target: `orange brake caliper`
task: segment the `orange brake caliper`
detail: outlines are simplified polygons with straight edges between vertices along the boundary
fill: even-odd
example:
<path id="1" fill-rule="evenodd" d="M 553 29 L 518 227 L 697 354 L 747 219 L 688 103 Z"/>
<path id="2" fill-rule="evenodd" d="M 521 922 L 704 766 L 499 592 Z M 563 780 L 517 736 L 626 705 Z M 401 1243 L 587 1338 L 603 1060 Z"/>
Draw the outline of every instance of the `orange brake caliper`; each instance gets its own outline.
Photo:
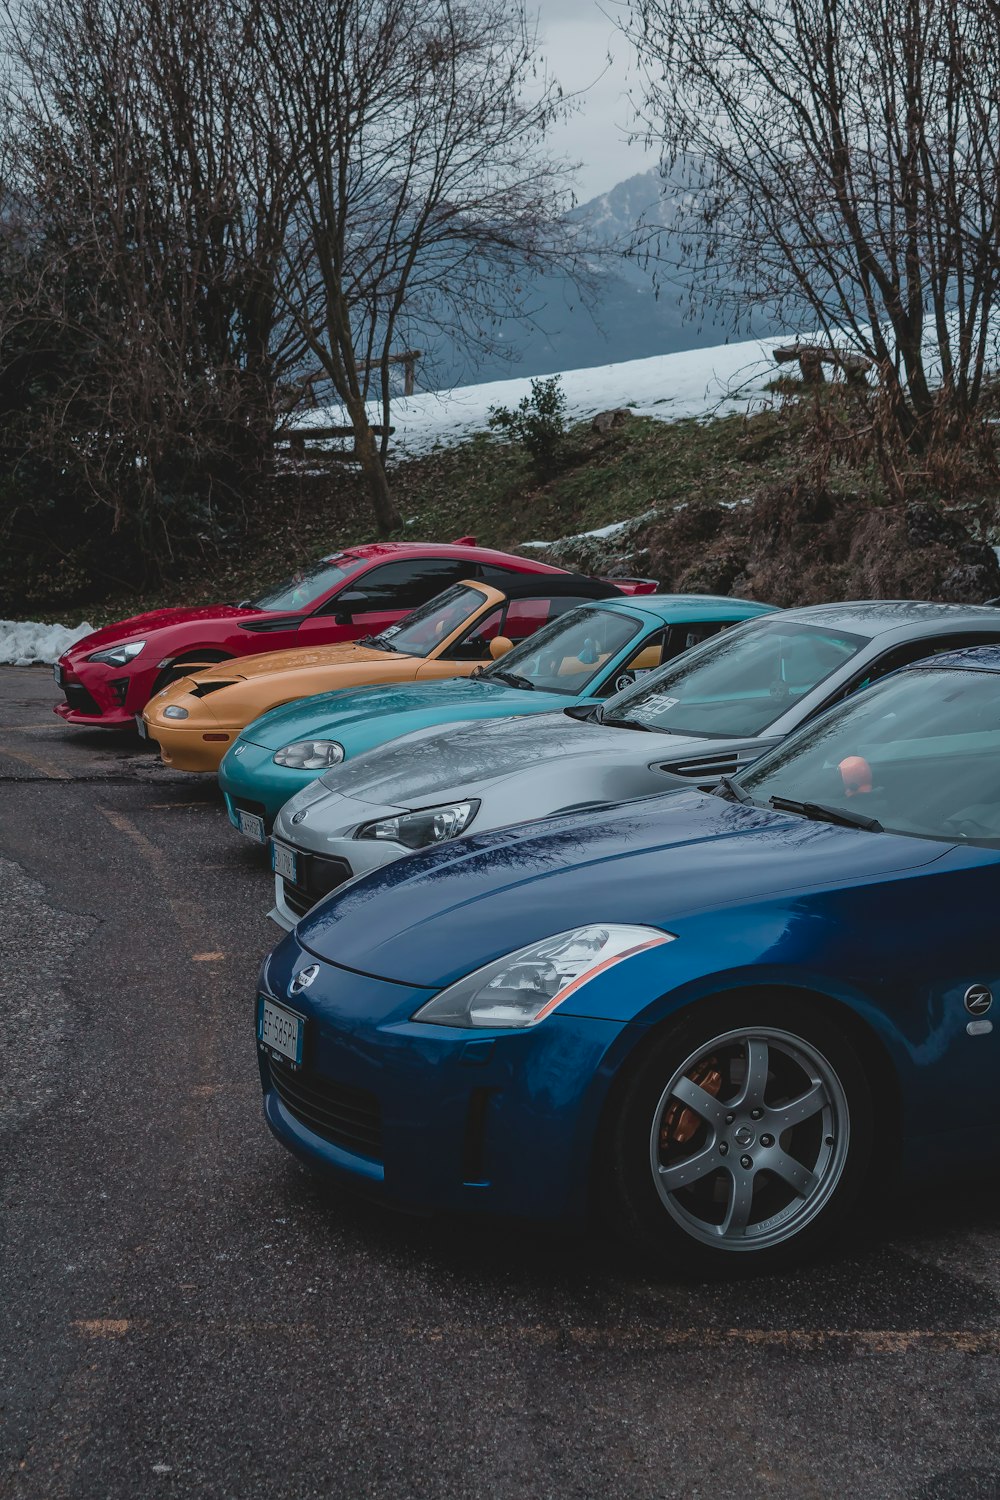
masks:
<path id="1" fill-rule="evenodd" d="M 692 1108 L 674 1100 L 665 1112 L 661 1125 L 660 1148 L 665 1151 L 670 1145 L 685 1145 L 693 1138 L 702 1122 L 701 1117 Z M 686 1076 L 709 1095 L 717 1098 L 722 1085 L 722 1074 L 718 1069 L 716 1059 L 712 1057 L 700 1063 Z"/>

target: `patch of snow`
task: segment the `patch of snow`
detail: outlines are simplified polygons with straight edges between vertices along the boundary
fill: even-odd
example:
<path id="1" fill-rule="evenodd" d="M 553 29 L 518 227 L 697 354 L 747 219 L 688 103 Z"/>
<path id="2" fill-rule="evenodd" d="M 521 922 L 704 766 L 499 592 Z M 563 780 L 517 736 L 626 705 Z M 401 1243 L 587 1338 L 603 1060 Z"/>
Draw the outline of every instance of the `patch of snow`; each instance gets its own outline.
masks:
<path id="1" fill-rule="evenodd" d="M 765 388 L 778 374 L 771 350 L 790 340 L 785 336 L 730 344 L 561 373 L 559 377 L 566 398 L 568 420 L 583 421 L 606 409 L 629 406 L 636 414 L 663 420 L 741 413 L 772 398 Z M 514 408 L 531 391 L 531 378 L 526 377 L 392 399 L 390 419 L 396 430 L 390 447 L 390 458 L 416 457 L 440 446 L 452 446 L 488 429 L 489 408 L 500 405 Z M 304 412 L 296 425 L 302 428 L 347 424 L 347 416 L 338 406 Z M 369 405 L 370 420 L 381 422 L 380 402 Z"/>
<path id="2" fill-rule="evenodd" d="M 607 539 L 620 534 L 630 529 L 652 521 L 657 517 L 658 511 L 654 508 L 636 517 L 630 518 L 589 531 L 565 537 L 552 541 L 532 541 L 520 543 L 520 548 L 544 549 L 561 548 L 590 539 Z"/>
<path id="3" fill-rule="evenodd" d="M 0 663 L 22 666 L 38 663 L 54 663 L 73 643 L 92 632 L 94 627 L 88 623 L 82 623 L 75 628 L 62 625 L 49 625 L 37 622 L 0 620 Z"/>

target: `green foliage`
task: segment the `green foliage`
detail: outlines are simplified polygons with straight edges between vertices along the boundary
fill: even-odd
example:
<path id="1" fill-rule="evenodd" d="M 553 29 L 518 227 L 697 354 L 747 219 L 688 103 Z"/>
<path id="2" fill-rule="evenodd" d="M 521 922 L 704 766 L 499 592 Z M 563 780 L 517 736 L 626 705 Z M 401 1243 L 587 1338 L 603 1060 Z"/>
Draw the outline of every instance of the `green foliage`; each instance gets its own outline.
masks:
<path id="1" fill-rule="evenodd" d="M 504 406 L 490 407 L 489 426 L 522 445 L 531 457 L 537 472 L 545 478 L 558 470 L 562 456 L 566 429 L 566 399 L 558 375 L 547 378 L 532 379 L 530 395 L 525 396 L 513 410 Z"/>

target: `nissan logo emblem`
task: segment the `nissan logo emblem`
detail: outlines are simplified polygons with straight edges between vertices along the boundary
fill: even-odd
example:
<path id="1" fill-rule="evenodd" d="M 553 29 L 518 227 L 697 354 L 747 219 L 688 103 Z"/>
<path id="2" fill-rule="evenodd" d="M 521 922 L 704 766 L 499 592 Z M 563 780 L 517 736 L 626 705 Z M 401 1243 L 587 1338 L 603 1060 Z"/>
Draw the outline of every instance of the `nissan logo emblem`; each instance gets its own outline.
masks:
<path id="1" fill-rule="evenodd" d="M 289 994 L 296 994 L 309 987 L 319 974 L 319 966 L 314 964 L 304 968 L 297 973 L 289 985 Z"/>
<path id="2" fill-rule="evenodd" d="M 976 984 L 969 987 L 964 996 L 964 1006 L 969 1013 L 975 1016 L 983 1016 L 990 1010 L 993 1000 L 992 991 L 983 984 Z"/>

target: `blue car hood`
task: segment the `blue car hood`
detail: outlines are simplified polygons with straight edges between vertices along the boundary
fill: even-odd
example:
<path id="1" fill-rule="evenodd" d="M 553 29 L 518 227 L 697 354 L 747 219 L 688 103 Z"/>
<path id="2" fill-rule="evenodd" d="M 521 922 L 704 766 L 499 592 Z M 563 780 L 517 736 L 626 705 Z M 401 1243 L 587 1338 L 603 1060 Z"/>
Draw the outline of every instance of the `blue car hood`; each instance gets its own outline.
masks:
<path id="1" fill-rule="evenodd" d="M 386 979 L 436 989 L 518 947 L 586 923 L 624 922 L 666 927 L 683 915 L 775 894 L 873 879 L 928 864 L 952 846 L 936 842 L 836 827 L 695 792 L 680 792 L 525 824 L 466 839 L 402 859 L 330 897 L 299 923 L 296 932 L 301 945 L 330 962 Z"/>
<path id="2" fill-rule="evenodd" d="M 518 689 L 489 678 L 456 678 L 349 689 L 303 698 L 262 715 L 243 730 L 240 738 L 272 751 L 301 738 L 336 737 L 351 754 L 351 726 L 369 723 L 376 717 L 387 721 L 379 726 L 378 743 L 439 720 L 455 720 L 482 713 L 489 717 L 561 709 L 576 700 L 564 695 Z M 370 735 L 364 735 L 363 749 L 370 743 Z"/>

